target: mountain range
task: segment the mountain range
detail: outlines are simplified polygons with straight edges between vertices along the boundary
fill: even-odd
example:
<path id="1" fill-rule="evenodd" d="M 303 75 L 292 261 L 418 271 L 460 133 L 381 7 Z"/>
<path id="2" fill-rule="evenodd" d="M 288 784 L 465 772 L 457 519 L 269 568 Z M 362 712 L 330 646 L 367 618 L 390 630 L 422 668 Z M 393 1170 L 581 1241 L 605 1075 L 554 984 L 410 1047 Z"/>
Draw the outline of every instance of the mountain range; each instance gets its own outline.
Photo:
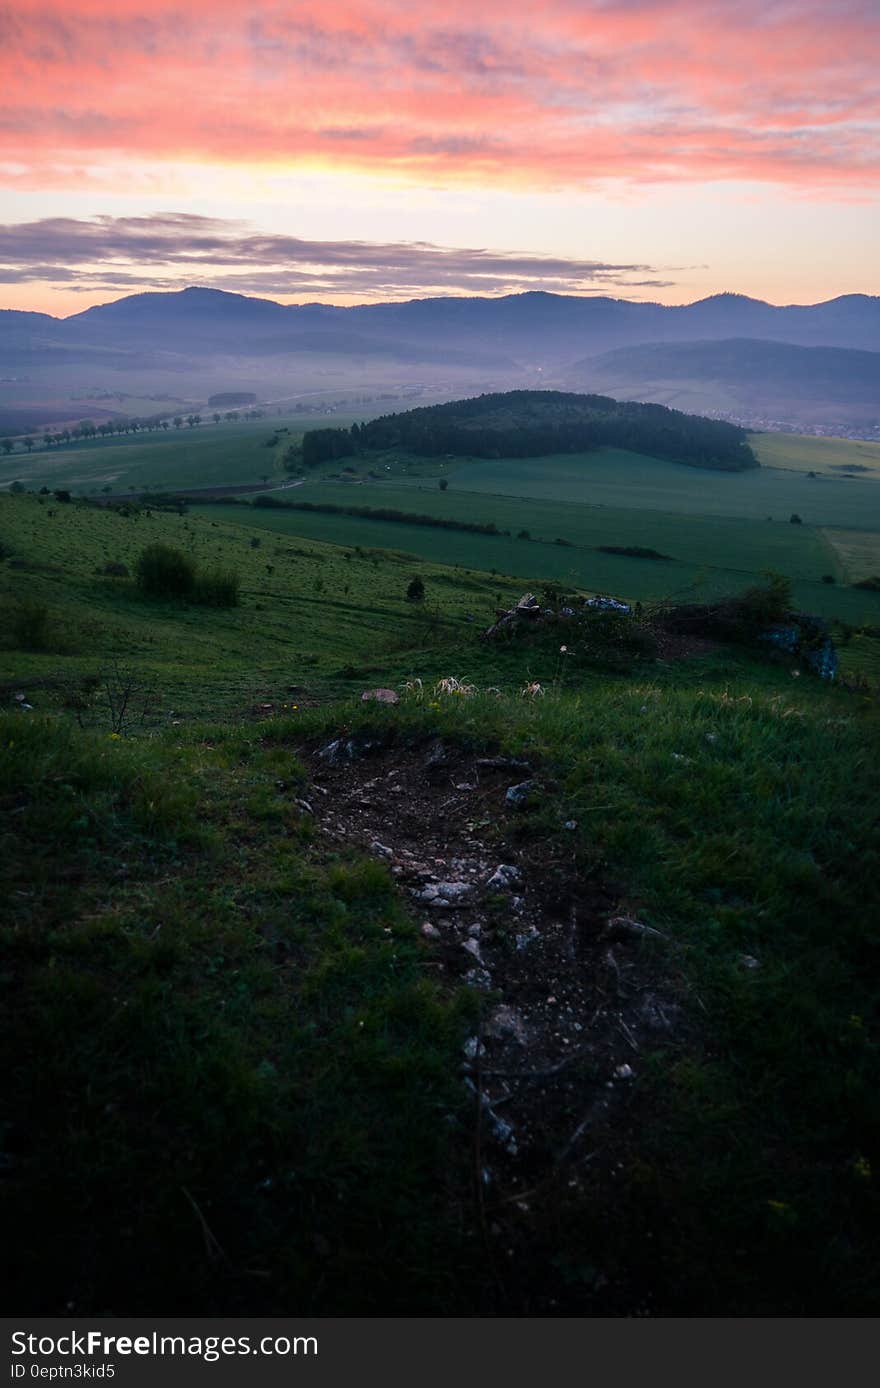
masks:
<path id="1" fill-rule="evenodd" d="M 317 303 L 291 306 L 214 289 L 194 287 L 174 292 L 136 294 L 61 319 L 38 313 L 0 311 L 0 374 L 24 372 L 46 384 L 73 369 L 97 374 L 152 373 L 153 380 L 187 371 L 223 371 L 234 386 L 237 362 L 252 383 L 263 373 L 276 394 L 282 379 L 331 374 L 346 388 L 384 371 L 386 379 L 438 379 L 443 371 L 455 376 L 457 386 L 546 384 L 733 414 L 774 414 L 810 421 L 880 422 L 880 297 L 855 294 L 812 305 L 779 306 L 728 292 L 681 306 L 531 292 L 496 298 L 433 298 L 345 307 Z"/>
<path id="2" fill-rule="evenodd" d="M 496 298 L 434 298 L 347 307 L 320 304 L 290 305 L 194 286 L 177 292 L 136 294 L 62 319 L 43 314 L 0 311 L 0 343 L 108 346 L 130 345 L 130 333 L 137 332 L 140 346 L 218 352 L 319 350 L 322 340 L 329 351 L 345 350 L 346 340 L 358 351 L 381 351 L 428 341 L 467 353 L 517 359 L 537 355 L 561 361 L 635 344 L 734 338 L 773 340 L 799 345 L 871 350 L 880 349 L 880 296 L 849 295 L 813 305 L 776 306 L 737 294 L 722 293 L 687 305 L 668 306 L 602 297 L 579 297 L 530 292 Z"/>

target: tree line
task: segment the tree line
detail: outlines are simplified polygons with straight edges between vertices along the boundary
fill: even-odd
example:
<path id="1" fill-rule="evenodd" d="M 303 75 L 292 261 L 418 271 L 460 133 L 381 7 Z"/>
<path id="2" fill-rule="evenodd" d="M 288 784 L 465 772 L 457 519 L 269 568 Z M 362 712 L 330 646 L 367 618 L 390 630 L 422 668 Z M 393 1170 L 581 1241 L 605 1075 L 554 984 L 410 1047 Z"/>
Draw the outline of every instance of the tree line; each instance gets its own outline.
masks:
<path id="1" fill-rule="evenodd" d="M 469 456 L 480 458 L 525 457 L 581 452 L 611 446 L 696 466 L 724 470 L 741 470 L 758 465 L 744 429 L 730 423 L 687 414 L 659 405 L 617 401 L 608 397 L 549 391 L 515 391 L 415 409 L 345 428 L 328 428 L 305 433 L 302 446 L 302 462 L 305 467 L 359 453 L 383 452 L 395 447 L 420 457 Z"/>

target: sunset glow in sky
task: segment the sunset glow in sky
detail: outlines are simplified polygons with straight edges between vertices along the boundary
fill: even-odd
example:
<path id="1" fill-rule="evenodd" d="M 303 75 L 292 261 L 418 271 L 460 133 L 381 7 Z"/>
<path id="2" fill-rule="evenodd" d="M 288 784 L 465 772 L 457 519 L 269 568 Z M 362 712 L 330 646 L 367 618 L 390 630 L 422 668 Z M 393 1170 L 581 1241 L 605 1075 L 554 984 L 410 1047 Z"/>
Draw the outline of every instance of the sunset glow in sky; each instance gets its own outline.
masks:
<path id="1" fill-rule="evenodd" d="M 813 302 L 849 292 L 879 293 L 880 7 L 877 0 L 486 0 L 306 0 L 275 4 L 265 0 L 12 0 L 0 12 L 0 306 L 67 314 L 128 293 L 201 284 L 290 301 L 358 302 L 442 293 L 494 294 L 534 288 L 683 303 L 723 289 L 782 302 Z"/>

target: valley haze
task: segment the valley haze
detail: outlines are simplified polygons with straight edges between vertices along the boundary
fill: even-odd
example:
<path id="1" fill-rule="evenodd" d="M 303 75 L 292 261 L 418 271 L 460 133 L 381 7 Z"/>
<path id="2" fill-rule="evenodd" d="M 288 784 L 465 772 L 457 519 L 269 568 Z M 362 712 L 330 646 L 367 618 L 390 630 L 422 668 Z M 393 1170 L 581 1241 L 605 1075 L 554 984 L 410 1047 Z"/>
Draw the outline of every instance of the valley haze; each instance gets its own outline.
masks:
<path id="1" fill-rule="evenodd" d="M 134 398 L 169 394 L 198 405 L 224 387 L 257 390 L 262 401 L 295 401 L 321 390 L 330 404 L 368 387 L 396 387 L 448 398 L 489 389 L 540 386 L 606 393 L 621 399 L 653 401 L 750 425 L 870 439 L 880 435 L 880 298 L 855 294 L 813 305 L 776 306 L 733 293 L 675 307 L 600 296 L 568 296 L 536 291 L 490 298 L 446 297 L 344 307 L 322 304 L 289 305 L 208 288 L 191 287 L 180 291 L 132 295 L 64 318 L 13 310 L 0 311 L 0 427 L 12 430 L 127 410 L 107 404 L 114 392 Z"/>

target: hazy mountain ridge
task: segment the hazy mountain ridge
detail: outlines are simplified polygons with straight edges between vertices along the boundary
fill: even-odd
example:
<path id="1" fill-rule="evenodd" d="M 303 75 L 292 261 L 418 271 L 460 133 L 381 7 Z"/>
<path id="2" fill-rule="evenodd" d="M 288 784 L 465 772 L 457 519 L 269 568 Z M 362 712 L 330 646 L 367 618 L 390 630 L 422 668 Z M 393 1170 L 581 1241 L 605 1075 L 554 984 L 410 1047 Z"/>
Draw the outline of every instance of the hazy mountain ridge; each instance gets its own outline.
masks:
<path id="1" fill-rule="evenodd" d="M 372 341 L 374 351 L 431 334 L 434 346 L 455 344 L 470 351 L 501 346 L 505 356 L 525 353 L 527 363 L 539 355 L 568 360 L 622 346 L 651 342 L 752 337 L 801 344 L 876 351 L 880 345 L 880 297 L 851 295 L 815 305 L 777 306 L 736 295 L 722 294 L 687 305 L 669 307 L 604 297 L 582 298 L 534 292 L 494 298 L 436 298 L 344 307 L 316 304 L 283 306 L 273 301 L 195 287 L 178 292 L 133 295 L 62 319 L 5 311 L 0 314 L 0 339 L 10 332 L 50 335 L 55 342 L 103 345 L 138 331 L 145 346 L 154 333 L 168 346 L 166 331 L 174 329 L 176 350 L 197 346 L 215 352 L 245 351 L 250 343 L 271 341 L 277 351 L 296 350 L 296 335 L 347 332 Z"/>
<path id="2" fill-rule="evenodd" d="M 880 352 L 838 348 L 808 347 L 751 338 L 730 339 L 670 344 L 644 344 L 582 359 L 572 367 L 566 378 L 573 388 L 600 388 L 613 394 L 642 399 L 657 398 L 661 404 L 673 396 L 683 409 L 698 404 L 701 391 L 724 389 L 732 406 L 751 410 L 787 408 L 820 418 L 835 410 L 855 419 L 880 420 Z"/>
<path id="3" fill-rule="evenodd" d="M 343 307 L 316 303 L 286 306 L 275 301 L 193 286 L 181 291 L 132 295 L 64 318 L 10 310 L 0 311 L 0 373 L 7 377 L 2 403 L 10 407 L 47 407 L 57 419 L 69 417 L 69 403 L 87 389 L 103 390 L 127 374 L 133 394 L 184 393 L 196 404 L 214 390 L 244 385 L 266 400 L 301 391 L 419 386 L 456 395 L 529 386 L 564 387 L 671 405 L 689 412 L 719 414 L 761 427 L 831 426 L 834 432 L 874 430 L 879 423 L 880 297 L 849 295 L 818 304 L 778 306 L 727 292 L 681 306 L 530 292 L 495 298 L 441 297 Z M 15 382 L 29 376 L 27 395 Z"/>

